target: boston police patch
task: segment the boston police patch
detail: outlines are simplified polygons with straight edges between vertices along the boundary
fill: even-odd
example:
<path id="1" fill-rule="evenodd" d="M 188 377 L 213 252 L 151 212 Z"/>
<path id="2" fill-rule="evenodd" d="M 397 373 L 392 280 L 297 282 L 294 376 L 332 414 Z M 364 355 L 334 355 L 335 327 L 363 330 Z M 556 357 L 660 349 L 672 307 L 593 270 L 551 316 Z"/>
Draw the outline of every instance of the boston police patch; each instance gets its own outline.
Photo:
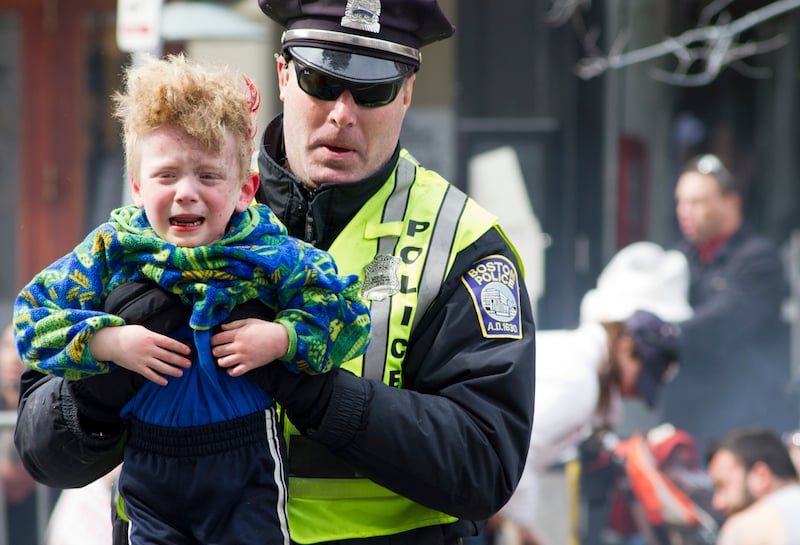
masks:
<path id="1" fill-rule="evenodd" d="M 471 296 L 477 313 L 484 338 L 511 338 L 518 339 L 522 338 L 522 331 L 519 310 L 520 297 L 517 270 L 510 260 L 503 256 L 495 255 L 484 258 L 473 265 L 461 279 Z"/>

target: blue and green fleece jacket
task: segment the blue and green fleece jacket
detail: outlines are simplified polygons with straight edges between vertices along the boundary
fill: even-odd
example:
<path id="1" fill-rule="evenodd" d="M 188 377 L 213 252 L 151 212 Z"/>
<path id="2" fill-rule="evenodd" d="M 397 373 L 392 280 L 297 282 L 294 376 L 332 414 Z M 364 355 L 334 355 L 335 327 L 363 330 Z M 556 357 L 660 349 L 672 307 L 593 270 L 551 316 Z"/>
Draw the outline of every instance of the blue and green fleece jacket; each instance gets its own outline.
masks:
<path id="1" fill-rule="evenodd" d="M 115 364 L 93 360 L 87 346 L 99 328 L 124 325 L 124 319 L 101 310 L 109 291 L 128 281 L 151 280 L 165 290 L 177 294 L 192 311 L 187 327 L 197 349 L 196 362 L 179 378 L 170 377 L 167 387 L 148 382 L 121 413 L 153 424 L 179 426 L 200 425 L 242 416 L 264 408 L 273 401 L 250 380 L 230 376 L 217 366 L 209 348 L 212 328 L 225 320 L 236 305 L 255 299 L 264 304 L 289 331 L 290 349 L 281 363 L 294 372 L 322 373 L 364 353 L 369 342 L 370 324 L 369 311 L 360 298 L 360 282 L 356 275 L 340 276 L 331 255 L 286 234 L 286 229 L 267 206 L 255 205 L 234 216 L 223 240 L 211 246 L 179 247 L 162 240 L 150 225 L 143 210 L 131 205 L 113 211 L 109 221 L 96 228 L 71 252 L 43 270 L 19 293 L 13 310 L 17 346 L 24 362 L 33 369 L 75 380 L 115 370 Z"/>

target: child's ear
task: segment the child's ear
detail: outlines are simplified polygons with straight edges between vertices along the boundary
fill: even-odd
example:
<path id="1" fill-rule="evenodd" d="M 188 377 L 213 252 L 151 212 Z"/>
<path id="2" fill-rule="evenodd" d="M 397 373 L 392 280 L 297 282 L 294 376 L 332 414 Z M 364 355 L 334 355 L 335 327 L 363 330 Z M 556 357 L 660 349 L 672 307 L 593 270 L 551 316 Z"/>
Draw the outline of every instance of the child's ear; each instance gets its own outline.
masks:
<path id="1" fill-rule="evenodd" d="M 133 176 L 129 176 L 129 181 L 131 188 L 131 194 L 135 205 L 141 208 L 144 206 L 143 197 L 142 197 L 140 188 L 138 183 L 134 180 Z"/>
<path id="2" fill-rule="evenodd" d="M 240 191 L 240 196 L 236 207 L 236 211 L 239 212 L 243 211 L 252 204 L 260 183 L 258 173 L 254 172 L 250 172 L 244 182 Z"/>

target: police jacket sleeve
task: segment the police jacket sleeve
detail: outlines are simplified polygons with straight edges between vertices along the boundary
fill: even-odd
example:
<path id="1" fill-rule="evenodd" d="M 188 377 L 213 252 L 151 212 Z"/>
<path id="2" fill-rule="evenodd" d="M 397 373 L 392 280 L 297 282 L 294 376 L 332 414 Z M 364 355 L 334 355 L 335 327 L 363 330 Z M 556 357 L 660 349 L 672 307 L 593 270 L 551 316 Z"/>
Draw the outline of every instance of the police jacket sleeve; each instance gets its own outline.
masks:
<path id="1" fill-rule="evenodd" d="M 51 487 L 62 488 L 82 487 L 107 473 L 122 461 L 122 453 L 125 437 L 125 424 L 118 412 L 146 381 L 143 377 L 126 369 L 118 368 L 112 372 L 74 381 L 50 375 L 43 375 L 31 369 L 25 371 L 21 380 L 21 394 L 15 431 L 15 444 L 25 467 L 36 480 Z M 111 291 L 105 300 L 103 310 L 121 317 L 128 323 L 139 323 L 152 330 L 166 333 L 187 322 L 190 313 L 177 297 L 148 282 L 127 282 Z"/>
<path id="2" fill-rule="evenodd" d="M 379 381 L 365 379 L 343 371 L 302 380 L 316 384 L 325 382 L 327 387 L 310 389 L 328 400 L 318 426 L 313 418 L 304 421 L 309 436 L 352 465 L 357 472 L 412 500 L 460 518 L 487 519 L 506 503 L 519 481 L 527 454 L 533 417 L 535 353 L 534 320 L 524 285 L 520 282 L 521 339 L 497 339 L 484 337 L 471 295 L 461 279 L 474 263 L 487 256 L 500 254 L 517 263 L 504 239 L 494 229 L 460 254 L 434 305 L 428 310 L 410 340 L 403 372 L 403 388 L 391 387 Z M 287 406 L 288 415 L 297 424 L 298 419 Z M 319 411 L 317 406 L 302 415 Z"/>
<path id="3" fill-rule="evenodd" d="M 108 472 L 121 462 L 125 436 L 121 420 L 115 424 L 110 423 L 102 430 L 89 431 L 83 427 L 73 395 L 64 379 L 53 375 L 44 375 L 32 370 L 25 370 L 21 380 L 21 394 L 14 437 L 16 447 L 24 465 L 35 480 L 48 486 L 56 488 L 73 488 L 85 486 Z"/>

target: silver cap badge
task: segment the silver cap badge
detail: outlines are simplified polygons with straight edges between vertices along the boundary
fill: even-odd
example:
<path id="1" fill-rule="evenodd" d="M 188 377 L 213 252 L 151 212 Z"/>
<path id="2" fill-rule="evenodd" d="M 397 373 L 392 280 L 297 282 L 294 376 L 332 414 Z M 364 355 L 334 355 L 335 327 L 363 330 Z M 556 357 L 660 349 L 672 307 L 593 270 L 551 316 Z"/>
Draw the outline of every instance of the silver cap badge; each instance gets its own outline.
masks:
<path id="1" fill-rule="evenodd" d="M 341 26 L 370 32 L 379 33 L 380 31 L 379 17 L 381 12 L 381 5 L 380 0 L 348 0 L 345 9 L 345 13 L 340 22 Z"/>
<path id="2" fill-rule="evenodd" d="M 371 301 L 380 301 L 396 293 L 400 290 L 399 270 L 400 258 L 395 256 L 384 254 L 376 256 L 372 261 L 364 267 L 364 280 L 361 293 L 364 298 Z"/>

